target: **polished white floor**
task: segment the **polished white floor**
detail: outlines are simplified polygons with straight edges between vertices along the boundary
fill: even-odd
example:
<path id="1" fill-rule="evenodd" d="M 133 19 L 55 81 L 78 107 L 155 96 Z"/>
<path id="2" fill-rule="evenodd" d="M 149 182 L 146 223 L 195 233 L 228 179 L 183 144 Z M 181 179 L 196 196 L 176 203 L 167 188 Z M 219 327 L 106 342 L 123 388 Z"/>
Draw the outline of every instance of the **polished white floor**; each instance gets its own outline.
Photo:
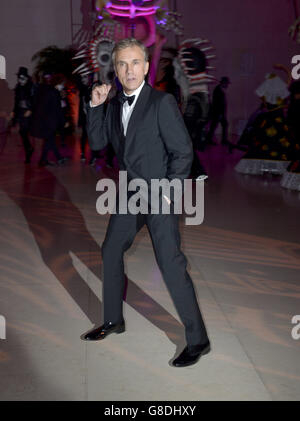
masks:
<path id="1" fill-rule="evenodd" d="M 79 162 L 79 151 L 69 138 L 68 154 L 72 157 L 65 167 L 37 168 L 39 143 L 30 165 L 23 164 L 23 153 L 18 136 L 10 135 L 0 155 L 0 313 L 6 320 L 6 339 L 0 339 L 0 400 L 147 400 L 172 400 L 176 401 L 197 400 L 300 400 L 300 341 L 292 338 L 292 316 L 300 314 L 300 227 L 299 220 L 300 200 L 299 193 L 286 191 L 281 188 L 277 177 L 242 176 L 234 172 L 233 167 L 242 155 L 239 151 L 229 155 L 225 147 L 215 146 L 200 155 L 210 177 L 205 184 L 205 220 L 200 226 L 185 226 L 181 221 L 182 247 L 189 260 L 189 269 L 193 279 L 212 345 L 212 351 L 193 366 L 179 369 L 171 366 L 170 362 L 184 346 L 182 327 L 157 267 L 147 231 L 143 228 L 126 257 L 126 270 L 129 280 L 127 299 L 123 306 L 128 329 L 121 335 L 111 335 L 101 342 L 88 343 L 82 340 L 82 335 L 101 322 L 101 269 L 100 250 L 109 217 L 96 214 L 95 202 L 99 194 L 95 189 L 97 180 L 104 176 L 116 176 L 100 160 L 95 168 Z"/>

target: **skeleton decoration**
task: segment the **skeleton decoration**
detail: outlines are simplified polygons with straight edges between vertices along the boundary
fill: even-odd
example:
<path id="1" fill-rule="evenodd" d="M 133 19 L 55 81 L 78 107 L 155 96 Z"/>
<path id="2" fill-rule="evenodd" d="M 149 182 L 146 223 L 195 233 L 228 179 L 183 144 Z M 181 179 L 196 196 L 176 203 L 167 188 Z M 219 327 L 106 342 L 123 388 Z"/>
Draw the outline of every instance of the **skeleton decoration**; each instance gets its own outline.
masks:
<path id="1" fill-rule="evenodd" d="M 100 0 L 102 1 L 96 1 L 96 9 L 100 12 L 99 17 L 103 11 L 107 11 L 113 16 L 130 17 L 131 19 L 142 16 L 155 14 L 156 10 L 155 5 L 158 2 L 154 0 L 130 0 L 132 1 L 124 0 L 116 0 L 106 1 Z"/>
<path id="2" fill-rule="evenodd" d="M 208 53 L 214 49 L 208 40 L 199 38 L 185 39 L 179 47 L 178 54 L 173 60 L 173 64 L 175 72 L 174 75 L 177 82 L 181 89 L 182 103 L 183 112 L 184 111 L 187 101 L 189 95 L 198 92 L 208 92 L 207 84 L 216 81 L 216 78 L 208 73 L 216 67 L 208 65 L 209 60 L 215 58 L 215 54 Z"/>
<path id="3" fill-rule="evenodd" d="M 112 50 L 114 45 L 114 41 L 111 36 L 110 28 L 102 27 L 89 43 L 84 43 L 74 57 L 74 59 L 84 59 L 85 61 L 72 72 L 77 73 L 83 77 L 92 73 L 96 73 L 98 75 L 98 79 L 103 83 L 111 83 L 114 75 L 111 57 Z"/>
<path id="4" fill-rule="evenodd" d="M 79 46 L 79 50 L 73 59 L 84 59 L 85 61 L 73 71 L 83 76 L 94 72 L 98 75 L 98 79 L 105 83 L 111 83 L 113 76 L 113 66 L 111 60 L 111 53 L 115 41 L 129 37 L 134 37 L 140 40 L 145 46 L 149 47 L 156 44 L 157 38 L 156 27 L 158 26 L 166 30 L 171 30 L 178 35 L 182 33 L 182 28 L 177 19 L 180 15 L 178 13 L 170 11 L 164 7 L 165 0 L 96 0 L 95 5 L 98 24 L 93 37 L 89 42 L 84 42 Z M 155 80 L 155 75 L 152 75 L 152 79 Z"/>
<path id="5" fill-rule="evenodd" d="M 125 18 L 132 20 L 142 18 L 149 26 L 148 34 L 150 34 L 149 39 L 144 44 L 148 47 L 155 42 L 155 24 L 168 31 L 173 31 L 176 35 L 181 35 L 184 29 L 177 19 L 181 16 L 179 13 L 168 10 L 168 8 L 163 6 L 167 0 L 96 0 L 96 9 L 98 13 L 98 19 L 108 19 L 110 15 L 112 19 Z"/>

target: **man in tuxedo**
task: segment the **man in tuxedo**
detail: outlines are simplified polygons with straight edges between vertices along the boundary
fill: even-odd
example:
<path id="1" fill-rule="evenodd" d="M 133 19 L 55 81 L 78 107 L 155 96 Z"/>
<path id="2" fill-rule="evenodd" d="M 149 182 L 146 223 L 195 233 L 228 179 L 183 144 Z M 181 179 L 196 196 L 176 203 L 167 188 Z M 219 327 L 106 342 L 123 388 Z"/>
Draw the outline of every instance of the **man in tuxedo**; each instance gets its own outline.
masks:
<path id="1" fill-rule="evenodd" d="M 107 99 L 111 86 L 107 85 L 96 86 L 92 92 L 92 97 L 87 114 L 87 130 L 91 149 L 102 149 L 110 142 L 115 150 L 121 171 L 127 171 L 129 181 L 135 178 L 143 179 L 150 187 L 151 179 L 178 179 L 182 182 L 189 176 L 193 155 L 192 143 L 173 95 L 152 89 L 144 80 L 149 68 L 148 53 L 144 45 L 133 38 L 121 40 L 115 45 L 112 56 L 116 74 L 124 90 L 111 99 L 105 108 L 104 104 Z M 174 212 L 173 196 L 168 197 L 164 195 L 161 199 L 166 200 L 170 208 L 170 213 L 126 214 L 119 212 L 111 215 L 105 239 L 102 246 L 103 276 L 104 324 L 85 335 L 85 340 L 100 340 L 112 333 L 121 333 L 125 331 L 125 323 L 123 318 L 122 305 L 125 281 L 123 255 L 131 245 L 138 231 L 146 224 L 151 237 L 157 262 L 184 327 L 187 345 L 181 353 L 173 362 L 174 367 L 182 367 L 196 363 L 201 356 L 209 352 L 210 344 L 197 301 L 192 281 L 186 269 L 187 261 L 180 248 L 180 236 L 178 226 L 178 216 Z"/>
<path id="2" fill-rule="evenodd" d="M 40 168 L 50 165 L 54 165 L 48 161 L 48 154 L 51 150 L 56 158 L 59 165 L 64 164 L 66 158 L 61 155 L 56 145 L 56 131 L 64 125 L 64 118 L 61 106 L 61 100 L 59 92 L 55 87 L 55 80 L 54 76 L 45 72 L 43 75 L 42 83 L 37 88 L 33 101 L 33 113 L 31 127 L 31 135 L 34 137 L 44 139 L 44 142 L 41 157 L 39 163 Z"/>
<path id="3" fill-rule="evenodd" d="M 222 142 L 221 140 L 222 145 L 228 145 L 228 132 L 227 109 L 227 102 L 225 90 L 226 90 L 231 82 L 228 77 L 222 77 L 220 82 L 215 88 L 213 93 L 213 97 L 211 107 L 211 120 L 210 127 L 207 138 L 207 142 L 210 144 L 213 144 L 213 139 L 214 133 L 219 123 L 221 124 L 222 128 Z"/>
<path id="4" fill-rule="evenodd" d="M 30 77 L 28 74 L 28 69 L 24 67 L 20 67 L 17 74 L 18 78 L 18 82 L 15 88 L 14 109 L 12 114 L 13 118 L 13 125 L 18 122 L 19 124 L 19 132 L 22 139 L 26 158 L 25 163 L 30 163 L 31 157 L 33 153 L 34 149 L 30 141 L 29 134 L 30 125 L 32 114 L 32 110 L 34 91 L 34 86 Z"/>

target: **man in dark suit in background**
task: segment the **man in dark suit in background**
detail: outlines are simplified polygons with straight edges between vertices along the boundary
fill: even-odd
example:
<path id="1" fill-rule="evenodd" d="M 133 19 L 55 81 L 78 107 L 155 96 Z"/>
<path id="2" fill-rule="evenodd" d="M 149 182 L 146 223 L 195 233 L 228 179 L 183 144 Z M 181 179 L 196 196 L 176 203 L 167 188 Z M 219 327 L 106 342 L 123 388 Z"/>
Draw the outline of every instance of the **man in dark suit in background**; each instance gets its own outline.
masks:
<path id="1" fill-rule="evenodd" d="M 91 103 L 88 108 L 87 121 L 88 138 L 92 149 L 102 149 L 110 142 L 115 150 L 121 170 L 127 171 L 128 180 L 139 178 L 145 180 L 149 186 L 152 179 L 178 179 L 182 182 L 189 176 L 193 155 L 192 144 L 175 100 L 172 95 L 152 89 L 144 80 L 149 68 L 148 53 L 144 45 L 132 38 L 123 40 L 116 44 L 112 54 L 115 70 L 124 91 L 111 99 L 105 113 L 104 104 L 110 91 L 111 85 L 96 86 L 93 90 Z M 138 231 L 146 224 L 151 237 L 157 261 L 178 313 L 184 325 L 187 345 L 179 356 L 173 362 L 173 366 L 180 367 L 194 364 L 203 355 L 209 352 L 210 344 L 197 301 L 192 281 L 186 269 L 187 261 L 180 248 L 180 236 L 178 226 L 178 215 L 174 214 L 174 205 L 170 197 L 163 196 L 161 200 L 166 200 L 171 209 L 171 213 L 125 214 L 117 213 L 111 215 L 105 239 L 102 246 L 103 274 L 104 324 L 84 336 L 88 340 L 101 340 L 111 333 L 121 333 L 125 331 L 125 323 L 123 317 L 122 305 L 125 280 L 123 256 L 131 245 Z"/>
<path id="2" fill-rule="evenodd" d="M 207 138 L 207 143 L 213 144 L 213 139 L 214 133 L 219 123 L 221 124 L 222 128 L 222 142 L 221 140 L 222 145 L 228 144 L 228 132 L 227 109 L 227 102 L 225 90 L 229 87 L 230 81 L 228 77 L 222 77 L 219 84 L 214 88 L 213 95 L 211 107 L 211 120 L 209 132 Z"/>
<path id="3" fill-rule="evenodd" d="M 14 108 L 12 114 L 13 120 L 13 124 L 19 122 L 19 132 L 22 139 L 25 152 L 25 163 L 30 163 L 31 157 L 34 149 L 30 142 L 29 133 L 32 110 L 34 91 L 34 86 L 30 77 L 28 74 L 28 69 L 24 67 L 20 67 L 17 74 L 18 78 L 18 82 L 15 88 Z"/>
<path id="4" fill-rule="evenodd" d="M 61 100 L 59 92 L 55 87 L 55 78 L 53 75 L 45 73 L 43 76 L 43 81 L 37 88 L 33 101 L 33 113 L 30 133 L 34 137 L 44 139 L 44 142 L 41 157 L 39 162 L 39 166 L 42 167 L 49 165 L 54 165 L 48 161 L 48 154 L 51 150 L 56 158 L 58 164 L 63 164 L 67 158 L 62 157 L 56 145 L 56 131 L 64 125 L 64 118 L 61 106 Z"/>

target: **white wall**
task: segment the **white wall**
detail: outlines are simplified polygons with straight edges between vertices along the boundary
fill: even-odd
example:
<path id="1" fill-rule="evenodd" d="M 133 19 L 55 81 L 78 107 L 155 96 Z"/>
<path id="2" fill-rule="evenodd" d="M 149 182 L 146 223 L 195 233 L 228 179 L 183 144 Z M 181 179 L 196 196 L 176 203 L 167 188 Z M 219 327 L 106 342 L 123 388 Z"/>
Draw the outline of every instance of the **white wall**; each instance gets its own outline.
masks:
<path id="1" fill-rule="evenodd" d="M 239 120 L 249 117 L 249 113 L 253 112 L 260 101 L 254 92 L 259 85 L 264 80 L 265 74 L 271 72 L 275 63 L 281 63 L 291 69 L 291 57 L 300 52 L 300 47 L 288 36 L 288 29 L 295 19 L 292 0 L 211 0 L 207 1 L 197 0 L 182 0 L 177 2 L 179 12 L 183 14 L 182 20 L 185 30 L 185 38 L 198 36 L 208 38 L 215 47 L 217 58 L 213 63 L 216 67 L 215 75 L 219 78 L 223 76 L 229 76 L 232 82 L 228 90 L 229 119 L 233 130 L 235 130 Z M 285 72 L 279 71 L 278 75 L 286 80 Z M 194 14 L 188 11 L 194 9 Z"/>
<path id="2" fill-rule="evenodd" d="M 7 71 L 7 81 L 10 88 L 14 87 L 16 80 L 15 74 L 20 66 L 28 67 L 31 72 L 32 66 L 31 58 L 34 53 L 43 48 L 50 45 L 56 45 L 63 48 L 71 43 L 70 4 L 70 0 L 0 0 L 0 54 L 6 57 Z"/>

